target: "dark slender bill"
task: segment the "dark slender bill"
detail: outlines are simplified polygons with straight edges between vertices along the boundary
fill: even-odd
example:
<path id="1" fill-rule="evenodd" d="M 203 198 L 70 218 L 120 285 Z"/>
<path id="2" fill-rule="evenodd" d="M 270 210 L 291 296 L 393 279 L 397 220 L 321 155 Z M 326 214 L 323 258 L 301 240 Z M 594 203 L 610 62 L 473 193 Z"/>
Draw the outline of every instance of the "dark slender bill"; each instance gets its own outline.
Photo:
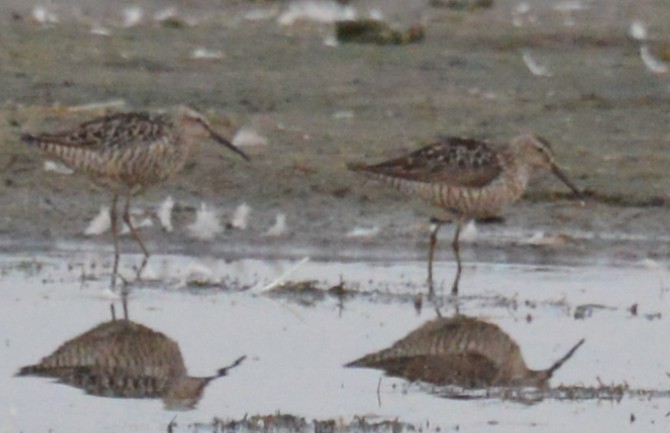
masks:
<path id="1" fill-rule="evenodd" d="M 226 367 L 222 368 L 217 371 L 217 375 L 213 378 L 220 377 L 227 375 L 228 371 L 238 366 L 246 359 L 246 355 L 240 357 L 236 360 L 230 365 Z"/>
<path id="2" fill-rule="evenodd" d="M 558 369 L 568 360 L 573 356 L 576 351 L 585 341 L 584 339 L 581 339 L 569 352 L 560 359 L 553 364 L 547 371 L 549 377 L 551 377 L 554 372 Z"/>
<path id="3" fill-rule="evenodd" d="M 557 178 L 562 181 L 565 185 L 569 187 L 570 189 L 575 195 L 578 199 L 583 199 L 583 195 L 571 181 L 567 177 L 560 169 L 557 165 L 552 165 L 552 171 Z"/>
<path id="4" fill-rule="evenodd" d="M 247 161 L 250 161 L 250 159 L 244 152 L 227 140 L 208 127 L 207 129 L 214 140 L 224 145 L 239 155 Z"/>

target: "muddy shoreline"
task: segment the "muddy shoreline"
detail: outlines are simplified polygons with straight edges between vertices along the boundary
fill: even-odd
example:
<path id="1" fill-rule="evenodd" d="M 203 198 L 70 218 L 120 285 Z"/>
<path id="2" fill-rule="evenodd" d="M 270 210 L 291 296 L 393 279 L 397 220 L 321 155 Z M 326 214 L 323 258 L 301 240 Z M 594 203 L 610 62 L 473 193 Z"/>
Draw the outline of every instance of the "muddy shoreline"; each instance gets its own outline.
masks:
<path id="1" fill-rule="evenodd" d="M 248 230 L 226 232 L 199 246 L 180 229 L 168 235 L 155 226 L 144 231 L 154 248 L 170 251 L 242 251 L 246 254 L 275 249 L 279 255 L 306 248 L 326 258 L 344 256 L 337 251 L 369 248 L 382 258 L 390 252 L 414 258 L 422 256 L 428 217 L 436 213 L 423 204 L 358 178 L 345 170 L 348 161 L 377 161 L 419 146 L 444 133 L 501 141 L 530 129 L 550 139 L 559 160 L 577 185 L 592 195 L 584 209 L 568 199 L 559 182 L 543 178 L 529 190 L 523 202 L 507 210 L 503 229 L 483 229 L 479 244 L 503 248 L 541 231 L 575 238 L 577 243 L 564 247 L 565 255 L 619 256 L 622 248 L 634 259 L 668 259 L 667 228 L 670 224 L 667 133 L 668 77 L 647 72 L 639 59 L 637 44 L 625 35 L 626 20 L 603 21 L 593 8 L 583 12 L 575 26 L 567 27 L 553 15 L 539 15 L 543 23 L 520 28 L 510 25 L 508 4 L 503 1 L 490 10 L 468 12 L 434 9 L 429 11 L 424 42 L 404 46 L 346 45 L 331 47 L 323 43 L 332 26 L 307 22 L 281 27 L 274 18 L 254 22 L 243 18 L 250 9 L 275 6 L 234 2 L 196 25 L 173 28 L 149 22 L 129 28 L 112 27 L 110 36 L 91 35 L 90 26 L 65 16 L 62 23 L 43 25 L 31 21 L 27 10 L 10 20 L 11 4 L 4 10 L 2 64 L 5 78 L 0 85 L 4 100 L 0 107 L 2 147 L 0 155 L 0 238 L 6 251 L 32 245 L 38 249 L 83 239 L 81 230 L 110 198 L 81 177 L 44 172 L 42 156 L 18 142 L 19 132 L 61 129 L 97 114 L 96 110 L 70 111 L 68 107 L 120 98 L 123 110 L 159 109 L 186 102 L 203 109 L 217 128 L 232 137 L 240 128 L 249 128 L 267 139 L 268 144 L 246 147 L 253 163 L 243 163 L 206 143 L 197 159 L 175 179 L 136 200 L 136 206 L 150 213 L 168 194 L 175 198 L 177 226 L 186 224 L 203 201 L 218 210 L 225 221 L 242 202 L 252 207 Z M 534 77 L 523 63 L 519 49 L 528 49 L 553 70 L 550 77 Z M 279 212 L 286 215 L 288 234 L 275 240 L 262 236 Z M 379 235 L 365 240 L 345 237 L 356 227 L 379 227 Z M 189 56 L 199 46 L 222 52 L 220 59 L 194 59 Z M 93 239 L 101 246 L 109 245 L 105 236 Z M 522 234 L 505 242 L 510 232 Z M 487 33 L 474 30 L 486 25 Z"/>

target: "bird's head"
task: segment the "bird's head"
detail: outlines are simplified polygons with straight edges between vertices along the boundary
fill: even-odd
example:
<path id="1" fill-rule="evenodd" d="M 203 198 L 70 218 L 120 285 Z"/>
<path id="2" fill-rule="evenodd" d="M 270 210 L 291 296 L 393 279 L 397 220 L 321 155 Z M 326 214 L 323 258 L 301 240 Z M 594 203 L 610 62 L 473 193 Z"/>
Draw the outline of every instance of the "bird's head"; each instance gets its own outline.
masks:
<path id="1" fill-rule="evenodd" d="M 533 134 L 524 134 L 515 138 L 511 141 L 510 146 L 521 163 L 530 167 L 533 173 L 550 171 L 574 193 L 579 198 L 583 197 L 581 193 L 571 181 L 567 177 L 555 161 L 551 145 L 546 139 Z"/>
<path id="2" fill-rule="evenodd" d="M 193 139 L 211 139 L 223 145 L 236 153 L 249 162 L 249 157 L 241 150 L 219 134 L 213 130 L 208 121 L 201 113 L 187 106 L 181 106 L 177 108 L 176 117 L 176 121 L 178 125 L 178 129 L 187 137 Z"/>

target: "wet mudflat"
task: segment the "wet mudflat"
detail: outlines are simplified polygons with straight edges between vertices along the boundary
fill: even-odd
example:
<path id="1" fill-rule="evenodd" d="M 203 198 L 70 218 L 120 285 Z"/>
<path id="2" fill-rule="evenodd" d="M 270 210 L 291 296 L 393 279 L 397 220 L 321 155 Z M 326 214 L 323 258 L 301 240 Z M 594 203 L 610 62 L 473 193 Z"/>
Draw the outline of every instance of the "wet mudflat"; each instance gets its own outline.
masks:
<path id="1" fill-rule="evenodd" d="M 352 5 L 363 17 L 370 6 L 400 25 L 423 24 L 427 35 L 422 42 L 405 45 L 328 44 L 334 33 L 333 25 L 306 18 L 282 24 L 288 6 L 243 1 L 221 4 L 204 1 L 173 12 L 182 25 L 167 25 L 153 16 L 167 8 L 150 1 L 140 4 L 143 15 L 139 21 L 124 22 L 124 9 L 91 2 L 83 10 L 72 0 L 52 8 L 59 22 L 36 22 L 27 3 L 3 3 L 2 25 L 6 48 L 1 61 L 5 76 L 0 85 L 3 96 L 0 165 L 1 240 L 53 242 L 80 236 L 83 227 L 111 198 L 82 177 L 45 172 L 41 156 L 18 140 L 21 132 L 52 131 L 71 126 L 105 112 L 167 108 L 182 103 L 194 105 L 206 115 L 216 129 L 231 138 L 242 132 L 252 164 L 235 161 L 210 142 L 203 144 L 201 152 L 179 177 L 148 192 L 135 206 L 148 213 L 170 194 L 182 219 L 188 222 L 202 203 L 227 216 L 243 201 L 252 208 L 249 228 L 262 233 L 271 226 L 277 213 L 284 213 L 290 234 L 281 245 L 303 248 L 337 241 L 356 226 L 380 227 L 379 245 L 403 248 L 415 242 L 414 225 L 436 212 L 387 189 L 365 184 L 345 169 L 348 161 L 377 162 L 413 149 L 444 133 L 505 142 L 521 132 L 534 131 L 552 142 L 557 160 L 577 186 L 591 193 L 589 212 L 570 211 L 563 199 L 568 191 L 554 179 L 541 179 L 525 196 L 533 205 L 505 214 L 510 227 L 626 233 L 630 235 L 664 236 L 668 225 L 667 126 L 668 75 L 649 72 L 640 56 L 640 43 L 627 35 L 632 19 L 642 19 L 652 44 L 664 46 L 668 10 L 650 1 L 638 3 L 599 1 L 571 13 L 575 22 L 568 26 L 552 1 L 537 2 L 527 12 L 514 1 L 500 1 L 491 8 L 477 11 L 455 11 L 422 4 L 403 13 L 402 1 Z M 165 246 L 174 250 L 189 240 L 178 229 Z M 535 75 L 527 64 L 544 66 L 550 75 Z M 246 233 L 234 242 L 264 244 Z M 601 246 L 586 244 L 590 252 L 600 253 Z M 107 35 L 96 33 L 96 24 L 105 27 Z M 652 249 L 668 255 L 662 243 Z M 203 58 L 197 50 L 215 53 Z M 663 51 L 652 51 L 658 61 Z"/>
<path id="2" fill-rule="evenodd" d="M 176 340 L 190 376 L 210 376 L 244 354 L 247 360 L 207 386 L 194 411 L 166 411 L 160 399 L 123 399 L 88 396 L 81 390 L 38 377 L 13 377 L 20 367 L 35 363 L 66 341 L 111 318 L 105 261 L 96 253 L 44 254 L 2 257 L 2 305 L 3 326 L 0 372 L 3 428 L 9 431 L 163 431 L 174 417 L 177 431 L 211 431 L 213 419 L 238 420 L 249 414 L 293 414 L 308 421 L 334 419 L 341 424 L 363 415 L 369 423 L 397 419 L 424 430 L 509 431 L 566 431 L 596 425 L 604 431 L 620 429 L 632 422 L 653 430 L 664 430 L 667 410 L 667 348 L 659 343 L 668 339 L 667 318 L 668 274 L 657 266 L 602 267 L 511 266 L 492 263 L 466 263 L 459 309 L 461 314 L 477 316 L 498 325 L 518 343 L 530 368 L 545 369 L 583 337 L 587 342 L 550 380 L 553 389 L 561 385 L 578 392 L 539 392 L 528 402 L 494 390 L 475 393 L 466 398 L 445 398 L 443 388 L 386 377 L 378 370 L 343 368 L 346 363 L 391 344 L 436 315 L 428 303 L 418 312 L 415 307 L 416 296 L 423 292 L 424 264 L 417 262 L 323 262 L 228 260 L 172 256 L 154 256 L 147 270 L 148 281 L 133 288 L 129 303 L 130 319 Z M 439 277 L 449 280 L 454 266 L 440 262 Z M 441 314 L 453 316 L 454 306 L 445 298 Z M 301 284 L 292 283 L 270 288 L 280 276 Z M 128 260 L 124 272 L 132 273 Z"/>

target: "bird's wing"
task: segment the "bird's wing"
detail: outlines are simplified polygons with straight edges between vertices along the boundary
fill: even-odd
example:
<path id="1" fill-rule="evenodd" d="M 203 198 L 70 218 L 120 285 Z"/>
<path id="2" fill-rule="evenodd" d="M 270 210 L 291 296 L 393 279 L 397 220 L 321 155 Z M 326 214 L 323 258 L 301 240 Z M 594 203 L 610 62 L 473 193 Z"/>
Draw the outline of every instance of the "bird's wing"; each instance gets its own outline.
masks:
<path id="1" fill-rule="evenodd" d="M 379 175 L 400 178 L 413 181 L 433 183 L 441 183 L 456 187 L 481 187 L 486 185 L 499 175 L 502 169 L 500 163 L 498 152 L 489 144 L 471 139 L 444 137 L 440 141 L 424 147 L 404 156 L 389 160 L 375 165 L 363 166 L 352 166 L 353 170 L 373 173 Z"/>
<path id="2" fill-rule="evenodd" d="M 26 134 L 21 138 L 27 142 L 47 142 L 62 146 L 95 149 L 133 147 L 139 145 L 152 143 L 168 130 L 170 125 L 167 119 L 162 116 L 153 116 L 147 113 L 120 113 L 94 119 L 84 123 L 73 129 L 54 133 L 47 133 L 36 135 Z"/>

